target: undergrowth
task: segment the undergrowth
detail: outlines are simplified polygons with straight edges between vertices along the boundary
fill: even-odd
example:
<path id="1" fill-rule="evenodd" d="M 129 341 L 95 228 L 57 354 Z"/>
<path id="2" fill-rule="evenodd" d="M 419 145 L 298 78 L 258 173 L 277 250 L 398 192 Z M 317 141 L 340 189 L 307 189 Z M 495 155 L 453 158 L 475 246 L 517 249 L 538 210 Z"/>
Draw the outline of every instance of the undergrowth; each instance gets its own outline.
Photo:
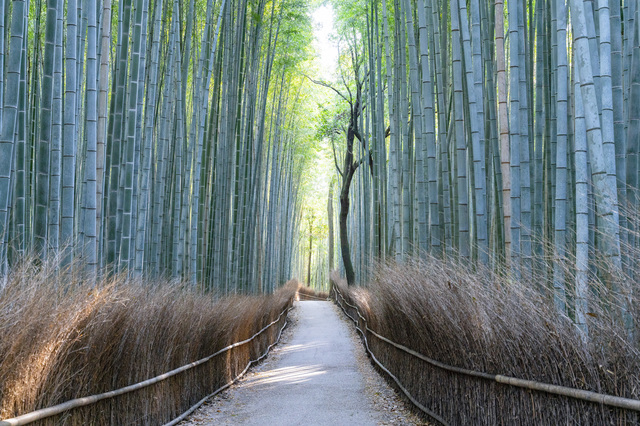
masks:
<path id="1" fill-rule="evenodd" d="M 306 300 L 324 300 L 329 297 L 329 293 L 327 292 L 318 291 L 311 287 L 305 286 L 301 284 L 298 290 L 298 299 L 303 301 Z"/>
<path id="2" fill-rule="evenodd" d="M 90 287 L 73 273 L 48 269 L 47 265 L 36 268 L 25 262 L 23 266 L 14 268 L 0 292 L 0 418 L 9 418 L 77 398 L 106 392 L 145 380 L 206 357 L 231 344 L 248 338 L 272 321 L 292 302 L 298 283 L 292 281 L 272 295 L 259 297 L 241 296 L 219 298 L 198 293 L 179 283 L 137 281 L 116 277 L 99 281 Z M 249 362 L 262 354 L 268 345 L 274 342 L 286 315 L 281 322 L 250 343 L 233 349 L 198 367 L 146 388 L 48 419 L 42 424 L 162 424 L 178 416 L 196 402 L 235 377 Z"/>
<path id="3" fill-rule="evenodd" d="M 358 306 L 371 329 L 430 358 L 452 366 L 635 399 L 640 399 L 640 353 L 636 342 L 628 339 L 624 329 L 610 305 L 591 300 L 589 316 L 589 336 L 586 340 L 569 317 L 556 314 L 551 295 L 544 296 L 533 282 L 517 281 L 482 270 L 473 270 L 458 263 L 427 257 L 422 259 L 409 259 L 400 264 L 394 262 L 375 265 L 372 282 L 366 287 L 349 287 L 334 274 L 331 278 L 349 302 Z M 376 357 L 393 372 L 419 402 L 452 424 L 638 424 L 639 414 L 592 403 L 513 387 L 438 369 L 379 340 L 368 332 L 369 345 Z M 639 317 L 637 301 L 631 314 L 637 321 Z M 591 297 L 604 294 L 605 288 Z"/>

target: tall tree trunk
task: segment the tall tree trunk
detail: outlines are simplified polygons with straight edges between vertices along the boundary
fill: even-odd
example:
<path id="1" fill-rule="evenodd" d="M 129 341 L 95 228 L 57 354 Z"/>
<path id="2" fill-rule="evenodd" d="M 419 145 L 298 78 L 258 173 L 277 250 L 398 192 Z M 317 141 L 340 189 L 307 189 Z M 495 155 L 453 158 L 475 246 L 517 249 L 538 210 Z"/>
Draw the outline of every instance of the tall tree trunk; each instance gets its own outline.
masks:
<path id="1" fill-rule="evenodd" d="M 40 119 L 40 137 L 37 145 L 36 164 L 36 176 L 34 226 L 34 252 L 43 259 L 47 256 L 47 250 L 48 244 L 47 233 L 49 198 L 50 167 L 51 136 L 53 89 L 53 79 L 55 56 L 55 45 L 57 25 L 58 0 L 48 0 L 47 4 L 45 46 L 44 55 Z"/>
<path id="2" fill-rule="evenodd" d="M 351 256 L 347 223 L 350 205 L 350 200 L 349 195 L 353 177 L 360 163 L 354 160 L 353 144 L 358 130 L 358 112 L 359 100 L 351 107 L 349 127 L 347 133 L 347 146 L 342 173 L 342 182 L 340 194 L 340 202 L 339 225 L 341 253 L 348 285 L 355 285 L 356 278 Z"/>
<path id="3" fill-rule="evenodd" d="M 511 265 L 512 254 L 511 241 L 511 216 L 512 212 L 511 193 L 511 159 L 509 137 L 510 136 L 509 125 L 507 101 L 507 90 L 506 61 L 504 45 L 504 2 L 501 0 L 496 0 L 495 5 L 495 24 L 496 28 L 495 33 L 496 53 L 497 71 L 499 124 L 500 128 L 500 155 L 501 161 L 503 213 L 504 227 L 505 260 L 508 265 Z"/>
<path id="4" fill-rule="evenodd" d="M 587 318 L 589 294 L 589 233 L 588 172 L 587 135 L 579 76 L 576 74 L 575 90 L 574 151 L 576 179 L 576 192 L 575 196 L 576 210 L 576 265 L 575 288 L 576 296 L 575 303 L 576 323 L 585 339 L 588 335 L 588 327 Z"/>
<path id="5" fill-rule="evenodd" d="M 556 171 L 555 215 L 554 232 L 554 241 L 555 251 L 553 271 L 554 302 L 559 313 L 566 314 L 565 278 L 564 274 L 565 266 L 565 241 L 567 210 L 567 193 L 568 189 L 567 176 L 567 165 L 568 101 L 568 89 L 567 85 L 568 79 L 568 66 L 566 44 L 566 26 L 567 20 L 566 5 L 564 0 L 556 0 L 557 32 L 557 66 L 556 123 L 557 142 Z"/>
<path id="6" fill-rule="evenodd" d="M 90 2 L 88 12 L 87 66 L 86 77 L 87 96 L 86 101 L 86 157 L 84 163 L 84 193 L 82 207 L 82 217 L 84 234 L 82 242 L 81 251 L 87 265 L 87 271 L 94 276 L 97 271 L 97 192 L 97 122 L 98 118 L 97 87 L 98 72 L 97 63 L 97 46 L 98 42 L 97 31 L 97 2 Z"/>
<path id="7" fill-rule="evenodd" d="M 313 242 L 313 234 L 312 230 L 313 222 L 312 217 L 309 221 L 309 249 L 307 267 L 307 280 L 306 282 L 308 286 L 311 286 L 311 262 L 312 258 Z"/>
<path id="8" fill-rule="evenodd" d="M 63 19 L 62 13 L 58 13 L 57 23 L 54 59 L 53 90 L 52 117 L 51 125 L 50 162 L 49 193 L 49 200 L 47 212 L 48 216 L 47 223 L 47 240 L 48 249 L 53 253 L 58 253 L 60 245 L 60 221 L 62 156 L 63 102 Z"/>
<path id="9" fill-rule="evenodd" d="M 5 240 L 8 230 L 9 221 L 10 193 L 13 185 L 11 172 L 14 167 L 13 163 L 15 143 L 15 131 L 17 122 L 18 104 L 20 97 L 26 97 L 28 93 L 20 93 L 20 72 L 23 51 L 22 46 L 26 36 L 26 19 L 28 12 L 24 0 L 13 1 L 12 23 L 9 54 L 6 63 L 7 67 L 6 88 L 4 99 L 0 136 L 0 278 L 6 276 L 7 254 L 7 247 Z"/>
<path id="10" fill-rule="evenodd" d="M 102 244 L 104 238 L 103 213 L 103 195 L 105 192 L 104 170 L 105 166 L 105 144 L 107 128 L 107 113 L 109 74 L 109 63 L 111 36 L 111 0 L 103 0 L 101 23 L 102 27 L 100 43 L 100 57 L 98 89 L 98 115 L 96 145 L 96 189 L 97 193 L 96 200 L 96 231 L 98 252 L 98 265 L 103 267 Z"/>
<path id="11" fill-rule="evenodd" d="M 619 298 L 621 317 L 629 334 L 633 333 L 633 323 L 629 315 L 629 304 L 630 290 L 620 287 L 625 284 L 619 279 L 622 266 L 620 252 L 619 226 L 617 208 L 617 189 L 611 186 L 604 154 L 603 141 L 596 93 L 592 70 L 592 66 L 583 0 L 571 0 L 571 15 L 574 32 L 574 52 L 576 59 L 576 65 L 581 83 L 581 92 L 583 99 L 587 136 L 589 159 L 599 221 L 598 225 L 602 241 L 602 250 L 610 263 L 607 280 L 613 285 L 615 296 Z"/>
<path id="12" fill-rule="evenodd" d="M 143 83 L 145 79 L 141 75 L 141 57 L 146 52 L 141 52 L 143 12 L 146 8 L 146 0 L 137 0 L 136 5 L 133 32 L 133 43 L 131 55 L 131 75 L 129 85 L 129 94 L 126 112 L 126 131 L 125 148 L 123 154 L 123 188 L 120 189 L 123 193 L 122 234 L 119 263 L 122 270 L 130 270 L 133 259 L 133 250 L 132 233 L 134 229 L 133 217 L 134 201 L 134 183 L 136 179 L 134 175 L 136 158 L 135 153 L 135 140 L 138 117 L 137 100 L 139 84 Z"/>
<path id="13" fill-rule="evenodd" d="M 437 151 L 435 130 L 436 130 L 434 111 L 434 98 L 433 91 L 434 89 L 431 74 L 432 68 L 428 66 L 430 61 L 429 57 L 430 33 L 427 28 L 428 24 L 426 10 L 426 3 L 423 1 L 418 3 L 417 8 L 417 12 L 419 23 L 419 38 L 421 62 L 422 86 L 422 101 L 424 125 L 424 142 L 426 146 L 426 168 L 427 172 L 429 209 L 428 213 L 429 233 L 429 251 L 433 250 L 441 245 L 441 237 L 439 216 L 438 212 L 439 204 L 438 199 L 437 160 Z"/>
<path id="14" fill-rule="evenodd" d="M 465 108 L 463 94 L 463 83 L 462 78 L 463 74 L 462 61 L 462 39 L 460 27 L 459 8 L 455 1 L 450 3 L 451 19 L 451 31 L 452 43 L 453 95 L 454 132 L 456 155 L 456 167 L 458 222 L 458 251 L 462 260 L 469 262 L 471 245 L 469 222 L 469 202 L 467 168 L 467 144 L 465 128 Z"/>
<path id="15" fill-rule="evenodd" d="M 485 116 L 483 106 L 483 92 L 482 88 L 483 76 L 480 49 L 481 44 L 479 26 L 480 26 L 478 4 L 475 4 L 473 18 L 473 55 L 472 54 L 472 43 L 467 16 L 466 1 L 460 0 L 459 5 L 460 26 L 462 36 L 467 95 L 470 114 L 469 122 L 471 130 L 473 169 L 475 220 L 475 241 L 478 251 L 478 258 L 482 264 L 488 265 L 489 261 L 488 243 L 487 238 L 488 228 L 486 214 L 486 182 L 484 146 L 485 130 Z"/>
<path id="16" fill-rule="evenodd" d="M 77 140 L 78 133 L 76 120 L 77 104 L 77 95 L 76 91 L 77 81 L 77 64 L 78 60 L 77 53 L 77 13 L 67 13 L 67 28 L 65 54 L 65 76 L 66 80 L 65 87 L 64 120 L 63 138 L 62 215 L 60 234 L 61 243 L 69 248 L 64 250 L 63 265 L 69 264 L 73 253 L 74 235 L 76 162 Z M 77 8 L 76 0 L 67 0 L 67 10 L 72 11 Z"/>
<path id="17" fill-rule="evenodd" d="M 427 144 L 424 138 L 424 130 L 423 103 L 421 89 L 421 83 L 418 68 L 418 55 L 415 37 L 415 32 L 410 0 L 403 0 L 403 6 L 406 23 L 410 64 L 411 108 L 411 119 L 414 129 L 415 165 L 415 176 L 417 207 L 417 224 L 418 228 L 417 239 L 417 245 L 421 250 L 426 252 L 428 248 L 428 225 L 427 221 L 428 217 L 427 202 L 427 187 L 425 177 L 425 161 L 427 157 Z"/>
<path id="18" fill-rule="evenodd" d="M 333 269 L 334 265 L 334 229 L 333 206 L 334 204 L 333 181 L 332 181 L 329 188 L 329 192 L 327 205 L 328 227 L 328 261 L 329 273 L 331 273 Z"/>

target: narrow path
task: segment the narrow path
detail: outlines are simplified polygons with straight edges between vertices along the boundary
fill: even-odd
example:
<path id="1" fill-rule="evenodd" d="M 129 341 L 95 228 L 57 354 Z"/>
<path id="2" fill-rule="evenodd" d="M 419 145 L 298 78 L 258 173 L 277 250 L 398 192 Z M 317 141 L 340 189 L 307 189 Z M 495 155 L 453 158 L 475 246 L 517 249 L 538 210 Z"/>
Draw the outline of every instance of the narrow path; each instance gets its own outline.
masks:
<path id="1" fill-rule="evenodd" d="M 370 366 L 347 324 L 339 316 L 333 303 L 321 301 L 305 301 L 296 303 L 297 307 L 292 312 L 294 325 L 291 333 L 268 360 L 230 390 L 197 412 L 184 424 L 251 425 L 333 425 L 341 424 L 360 425 L 401 424 L 413 425 L 417 423 L 401 411 L 402 403 L 396 401 L 393 393 L 379 376 L 374 378 L 366 376 L 376 374 Z"/>

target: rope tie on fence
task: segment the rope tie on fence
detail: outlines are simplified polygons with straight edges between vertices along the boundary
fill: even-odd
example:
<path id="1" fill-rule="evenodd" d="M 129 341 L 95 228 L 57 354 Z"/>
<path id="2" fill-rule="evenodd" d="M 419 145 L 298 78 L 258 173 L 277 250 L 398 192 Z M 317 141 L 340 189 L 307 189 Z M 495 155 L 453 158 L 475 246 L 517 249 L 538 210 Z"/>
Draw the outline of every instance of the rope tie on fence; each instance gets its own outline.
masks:
<path id="1" fill-rule="evenodd" d="M 357 320 L 347 313 L 342 304 L 343 303 L 355 310 L 358 316 L 364 322 L 364 329 L 378 339 L 399 349 L 437 368 L 458 374 L 494 381 L 498 383 L 530 390 L 540 391 L 552 394 L 629 410 L 640 412 L 640 400 L 632 399 L 567 387 L 506 376 L 475 371 L 448 365 L 425 356 L 403 345 L 397 343 L 379 334 L 368 327 L 366 318 L 360 312 L 358 307 L 346 301 L 336 284 L 332 287 L 343 302 L 339 302 L 337 296 L 335 298 L 336 302 L 347 316 L 354 322 L 358 331 L 362 334 L 367 350 L 374 360 L 386 373 L 390 375 L 409 399 L 420 409 L 430 416 L 443 423 L 445 422 L 418 403 L 399 382 L 397 378 L 388 371 L 375 357 L 370 350 L 365 332 L 360 328 Z"/>
<path id="2" fill-rule="evenodd" d="M 160 382 L 207 362 L 221 354 L 239 346 L 249 343 L 268 329 L 279 322 L 283 315 L 289 312 L 293 307 L 287 307 L 279 314 L 278 318 L 273 321 L 249 338 L 235 343 L 223 348 L 211 355 L 150 379 L 118 389 L 100 394 L 75 399 L 50 407 L 38 410 L 11 419 L 0 420 L 0 426 L 16 426 L 28 424 L 32 422 L 40 420 L 77 408 L 94 404 L 102 400 L 111 398 L 138 390 Z M 193 406 L 186 412 L 176 419 L 167 425 L 173 425 L 183 419 L 196 409 L 209 398 L 213 396 L 232 385 L 236 381 L 249 369 L 251 365 L 263 359 L 269 352 L 271 348 L 277 344 L 283 331 L 287 324 L 286 318 L 285 322 L 280 331 L 278 337 L 275 343 L 269 346 L 264 354 L 256 360 L 250 361 L 246 368 L 234 379 Z"/>

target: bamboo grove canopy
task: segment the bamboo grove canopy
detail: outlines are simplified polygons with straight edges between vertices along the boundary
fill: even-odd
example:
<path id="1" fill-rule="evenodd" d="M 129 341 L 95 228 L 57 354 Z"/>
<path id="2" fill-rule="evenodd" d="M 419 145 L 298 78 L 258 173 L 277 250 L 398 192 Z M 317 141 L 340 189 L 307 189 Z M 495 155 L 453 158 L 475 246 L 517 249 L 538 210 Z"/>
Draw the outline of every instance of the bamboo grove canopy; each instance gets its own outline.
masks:
<path id="1" fill-rule="evenodd" d="M 43 256 L 82 256 L 90 269 L 110 268 L 135 274 L 164 274 L 223 289 L 268 290 L 300 269 L 301 176 L 309 164 L 300 140 L 307 137 L 299 110 L 312 92 L 302 73 L 312 37 L 308 2 L 296 0 L 100 0 L 15 0 L 4 3 L 1 47 L 0 220 L 0 259 L 6 269 L 27 250 Z M 570 313 L 584 327 L 590 280 L 596 275 L 610 283 L 623 315 L 633 289 L 619 272 L 637 270 L 640 101 L 640 10 L 634 0 L 513 0 L 509 1 L 423 0 L 334 0 L 340 66 L 335 81 L 326 83 L 351 97 L 351 117 L 357 117 L 358 141 L 345 151 L 346 102 L 319 127 L 318 137 L 335 139 L 337 165 L 350 154 L 357 163 L 349 196 L 348 235 L 357 280 L 366 282 L 373 259 L 400 259 L 425 252 L 509 272 L 516 279 L 527 279 L 550 291 L 560 312 Z"/>
<path id="2" fill-rule="evenodd" d="M 296 68 L 306 59 L 311 32 L 306 3 L 298 0 L 279 2 L 236 0 L 27 0 L 0 2 L 4 26 L 0 30 L 1 109 L 0 172 L 0 260 L 4 270 L 30 252 L 43 259 L 57 257 L 64 266 L 80 256 L 89 272 L 105 270 L 180 278 L 223 291 L 269 291 L 289 276 L 298 216 L 294 213 L 299 197 L 297 182 L 304 166 L 297 143 L 300 127 L 291 114 L 305 102 Z"/>
<path id="3" fill-rule="evenodd" d="M 594 279 L 607 284 L 629 332 L 634 322 L 627 313 L 636 288 L 638 259 L 638 147 L 640 139 L 640 13 L 636 0 L 563 0 L 513 1 L 419 0 L 369 1 L 335 0 L 341 47 L 340 76 L 334 87 L 359 108 L 352 123 L 343 117 L 341 125 L 358 129 L 361 136 L 353 146 L 356 170 L 350 194 L 349 239 L 357 281 L 368 282 L 373 259 L 402 259 L 422 253 L 458 258 L 464 266 L 481 265 L 529 283 L 553 299 L 559 312 L 570 315 L 584 330 Z M 327 138 L 336 132 L 328 119 Z"/>

